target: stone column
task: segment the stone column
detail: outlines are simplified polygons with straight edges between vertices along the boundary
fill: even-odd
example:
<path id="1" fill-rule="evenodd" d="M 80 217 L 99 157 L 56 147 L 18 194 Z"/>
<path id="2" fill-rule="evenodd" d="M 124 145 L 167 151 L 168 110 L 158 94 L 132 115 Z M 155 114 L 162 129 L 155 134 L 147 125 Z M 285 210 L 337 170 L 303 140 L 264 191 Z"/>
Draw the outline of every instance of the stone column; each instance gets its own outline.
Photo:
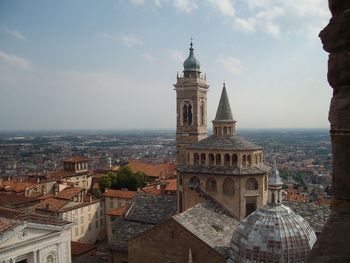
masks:
<path id="1" fill-rule="evenodd" d="M 350 228 L 350 0 L 329 0 L 329 6 L 332 16 L 328 25 L 319 34 L 325 51 L 329 53 L 328 68 L 328 81 L 333 90 L 333 96 L 331 102 L 329 114 L 330 130 L 332 145 L 333 167 L 333 191 L 334 199 L 332 203 L 332 215 L 323 230 L 314 247 L 308 257 L 308 262 L 316 263 L 333 262 L 350 262 L 350 248 L 349 244 Z"/>

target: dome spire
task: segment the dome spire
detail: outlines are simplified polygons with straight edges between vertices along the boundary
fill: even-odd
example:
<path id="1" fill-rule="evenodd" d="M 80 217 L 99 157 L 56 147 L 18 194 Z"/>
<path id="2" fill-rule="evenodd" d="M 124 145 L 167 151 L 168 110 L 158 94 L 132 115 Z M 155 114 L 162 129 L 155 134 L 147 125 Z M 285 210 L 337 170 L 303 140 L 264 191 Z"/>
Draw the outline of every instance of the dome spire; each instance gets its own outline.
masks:
<path id="1" fill-rule="evenodd" d="M 276 156 L 273 156 L 273 165 L 272 169 L 270 173 L 268 184 L 268 191 L 269 189 L 268 198 L 269 204 L 274 205 L 281 205 L 282 203 L 282 187 L 283 183 L 279 175 L 279 172 L 277 168 L 276 160 Z"/>
<path id="2" fill-rule="evenodd" d="M 233 121 L 233 119 L 232 114 L 226 89 L 225 82 L 223 82 L 223 86 L 221 95 L 218 107 L 216 114 L 215 121 Z"/>
<path id="3" fill-rule="evenodd" d="M 191 36 L 190 42 L 190 46 L 189 50 L 190 52 L 188 57 L 184 62 L 183 64 L 184 68 L 184 73 L 189 72 L 196 72 L 200 73 L 200 65 L 199 61 L 195 58 L 194 54 L 193 41 L 192 37 Z"/>

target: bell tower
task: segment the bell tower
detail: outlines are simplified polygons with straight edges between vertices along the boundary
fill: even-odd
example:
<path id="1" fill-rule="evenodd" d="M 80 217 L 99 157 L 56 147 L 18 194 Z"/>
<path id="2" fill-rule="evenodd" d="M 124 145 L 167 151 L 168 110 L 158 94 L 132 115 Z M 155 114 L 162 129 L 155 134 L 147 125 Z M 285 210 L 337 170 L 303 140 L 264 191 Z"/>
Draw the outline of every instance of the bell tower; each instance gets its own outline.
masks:
<path id="1" fill-rule="evenodd" d="M 183 64 L 184 70 L 182 75 L 177 77 L 177 81 L 174 85 L 177 97 L 176 98 L 177 127 L 176 134 L 176 161 L 177 165 L 185 164 L 189 156 L 186 156 L 186 151 L 185 153 L 186 146 L 197 142 L 207 137 L 207 93 L 209 86 L 206 82 L 206 77 L 201 74 L 199 61 L 195 58 L 192 40 L 191 39 L 190 48 L 190 52 L 188 57 Z"/>

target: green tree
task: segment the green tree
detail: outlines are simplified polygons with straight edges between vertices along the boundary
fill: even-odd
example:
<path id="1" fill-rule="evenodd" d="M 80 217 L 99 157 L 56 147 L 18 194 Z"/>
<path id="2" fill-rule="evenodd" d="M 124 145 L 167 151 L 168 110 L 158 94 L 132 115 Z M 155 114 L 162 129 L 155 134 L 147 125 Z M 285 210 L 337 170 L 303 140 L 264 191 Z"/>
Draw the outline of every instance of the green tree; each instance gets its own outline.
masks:
<path id="1" fill-rule="evenodd" d="M 110 188 L 111 186 L 111 182 L 112 182 L 110 177 L 107 175 L 103 176 L 102 176 L 99 181 L 99 188 L 101 192 L 104 192 L 106 188 Z"/>

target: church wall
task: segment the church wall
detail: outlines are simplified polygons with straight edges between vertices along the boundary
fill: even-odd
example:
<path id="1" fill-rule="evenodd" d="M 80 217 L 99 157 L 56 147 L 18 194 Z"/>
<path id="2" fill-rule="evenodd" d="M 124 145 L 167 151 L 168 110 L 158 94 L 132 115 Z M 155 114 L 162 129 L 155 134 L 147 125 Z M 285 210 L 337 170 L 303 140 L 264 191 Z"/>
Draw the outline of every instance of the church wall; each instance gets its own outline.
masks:
<path id="1" fill-rule="evenodd" d="M 146 263 L 150 262 L 155 263 L 173 262 L 180 263 L 188 263 L 189 249 L 191 249 L 193 262 L 201 262 L 222 263 L 226 262 L 225 258 L 205 243 L 179 224 L 172 218 L 165 222 L 149 230 L 129 241 L 128 250 L 129 248 L 129 263 Z"/>
<path id="2" fill-rule="evenodd" d="M 203 201 L 203 199 L 197 191 L 189 186 L 191 178 L 195 176 L 200 180 L 200 189 L 207 193 L 220 203 L 234 215 L 239 219 L 242 219 L 246 217 L 246 200 L 250 197 L 256 197 L 256 209 L 267 203 L 268 192 L 266 187 L 265 189 L 264 175 L 240 175 L 236 176 L 232 175 L 215 175 L 205 174 L 188 173 L 182 174 L 183 178 L 183 184 L 182 188 L 184 207 L 183 211 Z M 224 181 L 229 178 L 233 180 L 234 185 L 233 194 L 227 194 L 223 192 Z M 258 185 L 258 190 L 246 190 L 246 181 L 251 178 L 257 179 Z M 209 178 L 214 178 L 216 182 L 216 191 L 208 191 L 207 184 Z"/>

